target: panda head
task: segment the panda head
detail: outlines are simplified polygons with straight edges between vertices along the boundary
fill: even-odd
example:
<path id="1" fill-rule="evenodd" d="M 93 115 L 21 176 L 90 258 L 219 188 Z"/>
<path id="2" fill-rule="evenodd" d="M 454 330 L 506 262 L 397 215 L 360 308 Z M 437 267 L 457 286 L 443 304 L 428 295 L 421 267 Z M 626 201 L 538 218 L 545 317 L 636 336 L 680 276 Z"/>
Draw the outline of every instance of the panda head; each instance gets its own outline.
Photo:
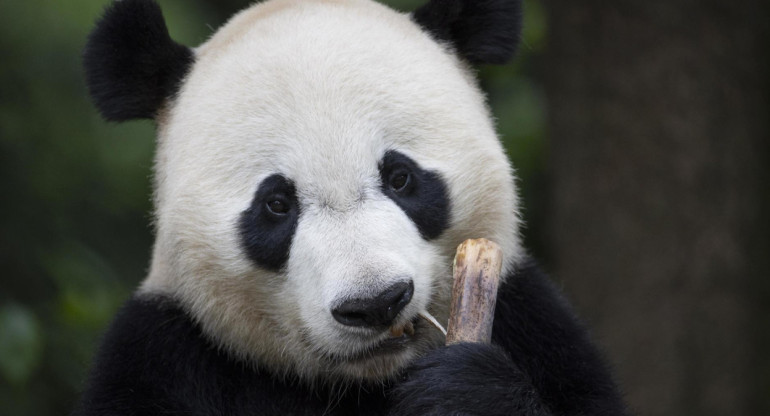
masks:
<path id="1" fill-rule="evenodd" d="M 500 243 L 505 254 L 504 273 L 513 269 L 521 256 L 516 192 L 512 173 L 469 63 L 504 63 L 515 51 L 520 25 L 518 1 L 433 0 L 412 14 L 401 14 L 369 0 L 268 0 L 241 11 L 199 48 L 189 49 L 170 40 L 159 6 L 153 0 L 122 0 L 112 3 L 90 37 L 84 57 L 89 90 L 100 112 L 110 121 L 152 117 L 157 125 L 158 146 L 155 163 L 156 238 L 151 269 L 140 290 L 148 295 L 161 294 L 179 301 L 214 344 L 243 360 L 281 373 L 308 379 L 383 380 L 426 351 L 444 343 L 442 335 L 417 317 L 424 310 L 446 323 L 452 279 L 451 264 L 456 246 L 466 238 L 486 237 Z M 391 330 L 413 325 L 414 333 L 394 336 Z"/>

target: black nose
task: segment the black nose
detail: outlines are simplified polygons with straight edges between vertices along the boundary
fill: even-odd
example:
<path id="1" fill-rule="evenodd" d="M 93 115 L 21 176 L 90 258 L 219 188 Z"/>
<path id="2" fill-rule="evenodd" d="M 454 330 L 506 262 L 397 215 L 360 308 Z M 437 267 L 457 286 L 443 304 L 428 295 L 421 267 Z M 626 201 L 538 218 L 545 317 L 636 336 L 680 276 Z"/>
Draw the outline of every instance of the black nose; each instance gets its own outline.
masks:
<path id="1" fill-rule="evenodd" d="M 332 314 L 337 321 L 348 326 L 388 326 L 398 314 L 411 300 L 414 290 L 413 281 L 401 282 L 394 284 L 374 297 L 370 298 L 356 299 L 348 300 L 342 303 L 332 310 Z"/>

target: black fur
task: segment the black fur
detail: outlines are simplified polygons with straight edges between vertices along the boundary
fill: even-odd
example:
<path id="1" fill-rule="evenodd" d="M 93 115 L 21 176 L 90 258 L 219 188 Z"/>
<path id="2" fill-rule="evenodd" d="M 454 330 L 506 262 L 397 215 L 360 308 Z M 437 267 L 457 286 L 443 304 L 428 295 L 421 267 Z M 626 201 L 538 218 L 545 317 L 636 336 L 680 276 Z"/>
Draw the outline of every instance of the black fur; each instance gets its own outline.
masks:
<path id="1" fill-rule="evenodd" d="M 604 363 L 583 329 L 555 289 L 532 263 L 510 277 L 499 291 L 493 335 L 494 345 L 464 344 L 438 348 L 419 360 L 392 386 L 351 385 L 345 390 L 333 390 L 321 381 L 313 392 L 303 384 L 271 375 L 268 371 L 235 361 L 206 340 L 199 328 L 173 300 L 161 297 L 136 297 L 128 302 L 119 313 L 104 338 L 76 416 L 107 415 L 150 415 L 173 414 L 198 415 L 455 415 L 625 415 L 624 405 Z"/>
<path id="2" fill-rule="evenodd" d="M 475 64 L 505 64 L 515 53 L 519 44 L 522 25 L 522 0 L 430 0 L 427 4 L 415 11 L 412 16 L 414 20 L 437 39 L 452 45 L 460 56 Z"/>
<path id="3" fill-rule="evenodd" d="M 283 176 L 276 174 L 264 179 L 255 194 L 250 207 L 241 214 L 238 226 L 241 238 L 241 243 L 249 258 L 259 266 L 269 270 L 278 271 L 283 267 L 288 259 L 291 243 L 296 229 L 300 211 L 294 184 Z M 287 211 L 282 215 L 278 215 L 270 211 L 267 205 L 275 200 L 282 201 Z"/>
<path id="4" fill-rule="evenodd" d="M 446 186 L 443 180 L 438 173 L 425 170 L 410 158 L 396 151 L 388 151 L 379 165 L 382 191 L 404 211 L 417 226 L 423 238 L 428 240 L 439 237 L 448 226 L 450 218 L 450 203 Z M 392 185 L 393 180 L 400 175 L 405 175 L 409 178 L 404 186 L 396 190 Z"/>
<path id="5" fill-rule="evenodd" d="M 112 121 L 123 121 L 133 119 L 154 118 L 167 100 L 175 95 L 194 60 L 192 50 L 175 42 L 170 37 L 160 8 L 154 0 L 122 0 L 111 3 L 88 38 L 83 57 L 87 85 L 94 103 L 105 119 Z"/>
<path id="6" fill-rule="evenodd" d="M 545 415 L 549 414 L 540 399 L 528 376 L 517 367 L 500 347 L 490 345 L 462 343 L 439 349 L 422 358 L 410 369 L 410 373 L 406 380 L 398 386 L 392 400 L 395 404 L 391 413 L 404 416 L 410 415 L 421 416 L 459 414 L 467 415 L 506 416 L 510 415 L 525 416 Z"/>
<path id="7" fill-rule="evenodd" d="M 336 399 L 338 393 L 325 386 L 313 391 L 306 387 L 271 375 L 266 371 L 232 359 L 207 340 L 198 327 L 178 305 L 170 299 L 158 296 L 145 298 L 138 296 L 128 301 L 117 315 L 105 337 L 97 355 L 85 392 L 73 416 L 90 416 L 219 415 L 223 416 L 286 415 L 320 415 L 329 409 L 328 415 L 384 414 L 386 395 L 384 387 L 350 388 Z"/>
<path id="8" fill-rule="evenodd" d="M 506 350 L 523 371 L 529 375 L 535 388 L 553 413 L 557 415 L 622 415 L 626 413 L 622 398 L 601 353 L 592 344 L 587 330 L 575 315 L 567 301 L 550 280 L 534 263 L 525 264 L 522 271 L 513 276 L 514 281 L 500 288 L 497 298 L 505 301 L 497 303 L 493 328 L 493 342 Z"/>

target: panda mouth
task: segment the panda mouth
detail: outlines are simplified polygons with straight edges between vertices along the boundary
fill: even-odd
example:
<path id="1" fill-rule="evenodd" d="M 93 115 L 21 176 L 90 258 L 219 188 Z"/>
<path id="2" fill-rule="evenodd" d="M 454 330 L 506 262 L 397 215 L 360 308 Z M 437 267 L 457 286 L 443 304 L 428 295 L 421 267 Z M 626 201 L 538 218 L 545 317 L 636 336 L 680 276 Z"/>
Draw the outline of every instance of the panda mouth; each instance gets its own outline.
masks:
<path id="1" fill-rule="evenodd" d="M 366 360 L 381 356 L 395 354 L 403 351 L 417 336 L 415 326 L 418 325 L 419 316 L 409 321 L 391 326 L 388 330 L 388 336 L 384 339 L 368 347 L 364 350 L 360 352 L 347 357 L 347 361 L 353 362 Z"/>
<path id="2" fill-rule="evenodd" d="M 417 316 L 412 321 L 408 321 L 405 323 L 391 326 L 388 331 L 388 337 L 368 349 L 364 354 L 367 355 L 371 354 L 375 355 L 399 352 L 415 337 L 415 325 L 417 322 Z"/>
<path id="3" fill-rule="evenodd" d="M 400 351 L 411 341 L 415 334 L 414 326 L 415 322 L 409 320 L 406 324 L 390 326 L 388 337 L 381 341 L 372 348 L 370 352 L 377 353 L 391 353 Z"/>
<path id="4" fill-rule="evenodd" d="M 409 320 L 406 324 L 400 325 L 395 325 L 390 327 L 389 332 L 391 338 L 403 338 L 405 334 L 409 336 L 413 336 L 415 332 L 414 327 L 414 322 Z"/>
<path id="5" fill-rule="evenodd" d="M 410 320 L 405 322 L 402 321 L 387 328 L 383 328 L 386 334 L 380 333 L 379 339 L 355 351 L 344 354 L 324 353 L 326 358 L 338 364 L 346 363 L 357 366 L 364 365 L 371 360 L 386 359 L 390 356 L 396 356 L 412 348 L 422 351 L 435 347 L 439 337 L 434 337 L 436 330 L 446 336 L 446 330 L 427 310 L 419 313 Z M 381 335 L 386 335 L 383 339 Z"/>

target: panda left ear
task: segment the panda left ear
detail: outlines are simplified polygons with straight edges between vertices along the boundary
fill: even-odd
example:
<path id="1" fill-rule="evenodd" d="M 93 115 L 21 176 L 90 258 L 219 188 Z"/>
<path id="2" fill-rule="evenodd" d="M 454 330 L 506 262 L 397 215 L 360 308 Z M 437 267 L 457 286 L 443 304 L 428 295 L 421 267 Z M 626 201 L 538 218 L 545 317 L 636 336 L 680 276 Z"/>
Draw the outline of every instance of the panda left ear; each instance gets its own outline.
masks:
<path id="1" fill-rule="evenodd" d="M 450 43 L 461 57 L 474 64 L 505 64 L 515 53 L 519 43 L 522 24 L 522 0 L 431 0 L 412 14 L 413 20 L 439 40 Z"/>
<path id="2" fill-rule="evenodd" d="M 144 118 L 154 118 L 167 100 L 175 95 L 194 60 L 192 49 L 174 42 L 170 37 L 160 7 L 154 0 L 115 0 L 106 10 L 89 36 L 84 52 L 83 61 L 88 89 L 94 103 L 104 118 L 110 121 L 122 121 Z"/>

